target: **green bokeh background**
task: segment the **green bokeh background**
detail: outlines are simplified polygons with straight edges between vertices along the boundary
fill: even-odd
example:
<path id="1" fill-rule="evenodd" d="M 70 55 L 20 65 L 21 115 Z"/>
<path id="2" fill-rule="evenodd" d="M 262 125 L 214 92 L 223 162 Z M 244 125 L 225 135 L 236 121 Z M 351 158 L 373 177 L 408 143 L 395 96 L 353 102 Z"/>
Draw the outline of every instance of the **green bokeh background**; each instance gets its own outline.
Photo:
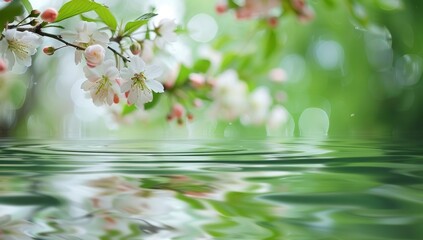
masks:
<path id="1" fill-rule="evenodd" d="M 221 67 L 220 71 L 230 68 L 236 69 L 241 79 L 247 82 L 251 90 L 260 85 L 268 86 L 273 92 L 282 91 L 286 93 L 286 100 L 282 102 L 292 117 L 293 135 L 300 135 L 298 123 L 302 112 L 307 108 L 316 107 L 326 111 L 330 120 L 329 136 L 341 137 L 368 136 L 387 136 L 396 135 L 408 137 L 418 137 L 423 130 L 420 120 L 423 116 L 423 86 L 421 74 L 423 66 L 423 34 L 421 29 L 423 2 L 412 0 L 404 0 L 400 9 L 388 10 L 383 3 L 388 1 L 381 0 L 369 1 L 309 1 L 316 15 L 314 20 L 308 23 L 301 23 L 293 14 L 283 17 L 276 28 L 271 28 L 263 21 L 255 20 L 237 21 L 232 11 L 218 16 L 214 11 L 216 1 L 202 1 L 186 0 L 185 24 L 193 16 L 199 13 L 205 13 L 214 17 L 219 27 L 218 36 L 209 44 L 223 53 L 223 59 L 230 59 Z M 30 136 L 28 129 L 28 117 L 36 114 L 39 118 L 40 129 L 48 129 L 46 136 L 61 136 L 61 125 L 66 119 L 62 106 L 57 105 L 45 96 L 54 79 L 61 75 L 51 67 L 57 60 L 45 60 L 45 56 L 37 56 L 35 60 L 42 61 L 50 67 L 48 71 L 32 68 L 24 78 L 28 78 L 32 74 L 39 81 L 36 89 L 30 87 L 25 103 L 17 111 L 15 123 L 8 127 L 2 126 L 2 136 Z M 159 134 L 169 130 L 165 117 L 169 107 L 163 100 L 153 115 L 158 120 L 122 126 L 118 137 L 148 137 L 155 133 Z M 343 59 L 339 67 L 328 70 L 319 65 L 314 53 L 314 46 L 318 40 L 337 42 L 343 49 Z M 296 69 L 294 64 L 294 71 L 301 71 L 302 77 L 293 82 L 288 74 L 288 80 L 282 84 L 271 83 L 268 78 L 268 71 L 275 67 L 283 67 L 283 60 L 292 55 L 301 57 L 305 67 Z M 247 127 L 237 122 L 227 123 L 215 121 L 209 136 L 223 136 L 226 129 L 230 127 L 235 136 L 261 137 L 266 135 L 265 127 Z M 390 43 L 392 48 L 385 49 L 392 57 L 392 61 L 386 60 L 376 45 L 369 47 L 369 41 Z M 368 15 L 364 18 L 355 18 L 348 6 L 356 3 L 362 4 Z M 195 110 L 197 125 L 203 124 L 208 129 L 210 123 L 203 111 Z M 91 136 L 103 136 L 104 128 L 92 128 L 84 134 Z M 181 36 L 193 48 L 194 58 L 199 45 L 187 36 Z M 398 76 L 398 67 L 406 56 L 413 56 Z M 406 82 L 410 76 L 417 76 L 412 84 Z M 380 60 L 380 64 L 370 62 L 372 56 Z M 176 130 L 177 137 L 181 130 Z M 116 15 L 120 14 L 118 9 Z"/>

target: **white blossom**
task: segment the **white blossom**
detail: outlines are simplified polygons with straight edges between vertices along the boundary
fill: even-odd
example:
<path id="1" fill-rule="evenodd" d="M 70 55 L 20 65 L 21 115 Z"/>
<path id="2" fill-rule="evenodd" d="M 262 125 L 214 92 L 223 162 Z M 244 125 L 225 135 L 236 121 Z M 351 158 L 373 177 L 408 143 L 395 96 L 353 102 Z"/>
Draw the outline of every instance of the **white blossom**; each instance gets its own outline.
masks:
<path id="1" fill-rule="evenodd" d="M 74 44 L 83 48 L 86 48 L 91 45 L 98 44 L 102 46 L 103 48 L 107 48 L 109 41 L 109 36 L 107 33 L 98 31 L 96 23 L 90 22 L 80 22 L 77 26 L 75 32 L 67 31 L 62 32 L 62 36 L 71 40 Z M 75 50 L 75 64 L 79 64 L 81 62 L 84 51 L 80 50 Z"/>
<path id="2" fill-rule="evenodd" d="M 287 123 L 289 119 L 289 114 L 287 110 L 282 106 L 278 106 L 280 105 L 273 107 L 270 113 L 267 121 L 267 125 L 271 130 L 276 129 L 283 125 Z"/>
<path id="3" fill-rule="evenodd" d="M 268 115 L 269 109 L 272 103 L 272 100 L 269 91 L 266 87 L 258 87 L 249 97 L 247 110 L 244 114 L 241 119 L 243 124 L 257 124 L 255 125 L 261 124 L 267 119 Z"/>
<path id="4" fill-rule="evenodd" d="M 153 96 L 152 92 L 160 93 L 164 92 L 164 88 L 162 84 L 154 79 L 158 78 L 162 73 L 161 67 L 155 65 L 147 66 L 143 60 L 138 56 L 133 56 L 128 63 L 128 67 L 121 70 L 121 76 L 125 82 L 121 86 L 121 92 L 128 92 L 128 104 L 135 104 L 139 108 L 143 108 L 144 104 L 153 100 Z"/>
<path id="5" fill-rule="evenodd" d="M 42 43 L 41 37 L 33 33 L 27 31 L 21 32 L 14 29 L 8 29 L 3 33 L 4 37 L 0 42 L 0 56 L 6 59 L 8 64 L 8 68 L 12 69 L 15 63 L 27 67 L 31 66 L 32 62 L 31 56 L 37 52 L 36 48 Z"/>
<path id="6" fill-rule="evenodd" d="M 142 59 L 146 62 L 150 62 L 153 60 L 154 56 L 154 42 L 150 40 L 145 39 L 142 43 L 141 47 L 141 51 L 139 55 L 140 55 Z"/>
<path id="7" fill-rule="evenodd" d="M 244 5 L 236 10 L 236 15 L 238 19 L 249 19 L 262 16 L 271 16 L 274 9 L 278 9 L 281 5 L 281 1 L 279 0 L 245 0 L 245 1 Z"/>
<path id="8" fill-rule="evenodd" d="M 214 102 L 212 106 L 212 114 L 219 118 L 226 120 L 233 120 L 241 115 L 245 111 L 247 99 L 247 95 L 248 91 L 247 86 L 244 82 L 238 79 L 238 76 L 235 70 L 227 70 L 219 76 L 213 84 L 214 86 L 212 91 L 212 95 Z"/>
<path id="9" fill-rule="evenodd" d="M 117 95 L 119 92 L 119 87 L 118 83 L 119 73 L 117 69 L 114 64 L 113 60 L 107 60 L 101 65 L 100 65 L 95 68 L 84 67 L 84 72 L 87 80 L 82 83 L 81 88 L 86 91 L 89 91 L 95 105 L 100 106 L 104 104 L 111 105 L 116 99 Z"/>
<path id="10" fill-rule="evenodd" d="M 162 19 L 160 22 L 156 32 L 157 34 L 155 41 L 158 47 L 162 48 L 167 44 L 173 42 L 175 42 L 177 38 L 177 34 L 175 32 L 177 26 L 174 20 L 166 19 Z"/>
<path id="11" fill-rule="evenodd" d="M 105 50 L 102 46 L 98 44 L 95 44 L 90 46 L 85 49 L 84 54 L 86 60 L 89 67 L 95 67 L 103 62 L 103 61 L 105 57 Z"/>

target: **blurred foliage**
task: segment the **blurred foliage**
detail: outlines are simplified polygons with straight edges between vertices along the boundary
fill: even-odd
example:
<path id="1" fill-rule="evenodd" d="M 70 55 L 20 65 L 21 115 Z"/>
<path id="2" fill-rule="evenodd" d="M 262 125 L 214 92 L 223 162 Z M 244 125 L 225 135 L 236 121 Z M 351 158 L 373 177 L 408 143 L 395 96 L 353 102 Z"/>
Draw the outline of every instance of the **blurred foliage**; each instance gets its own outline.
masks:
<path id="1" fill-rule="evenodd" d="M 284 104 L 297 123 L 303 110 L 310 107 L 317 107 L 323 109 L 329 114 L 330 120 L 329 136 L 342 136 L 415 135 L 423 131 L 419 122 L 423 114 L 423 99 L 420 93 L 423 86 L 421 79 L 423 48 L 421 44 L 423 34 L 420 28 L 422 3 L 417 1 L 354 1 L 309 1 L 316 15 L 313 21 L 303 24 L 292 15 L 281 18 L 277 28 L 266 27 L 267 21 L 248 20 L 241 22 L 234 22 L 231 15 L 217 16 L 221 28 L 219 38 L 213 43 L 215 47 L 225 53 L 223 68 L 231 67 L 237 69 L 242 79 L 247 80 L 251 89 L 259 84 L 268 84 L 273 91 L 283 90 L 288 98 Z M 316 45 L 320 42 L 338 43 L 341 48 L 341 62 L 336 67 L 326 68 L 320 64 L 318 54 L 330 56 L 331 52 L 316 52 Z M 267 74 L 270 69 L 279 66 L 288 70 L 288 80 L 281 86 L 270 85 Z M 387 43 L 389 47 L 381 50 L 379 45 L 372 45 L 372 41 L 379 43 Z M 411 60 L 405 62 L 405 69 L 399 69 L 402 60 L 411 56 Z M 407 84 L 407 77 L 416 77 L 413 83 Z M 299 134 L 298 125 L 295 132 Z M 372 62 L 375 57 L 379 59 Z"/>
<path id="2" fill-rule="evenodd" d="M 233 9 L 223 14 L 216 14 L 214 1 L 200 1 L 186 0 L 182 26 L 198 13 L 205 13 L 210 15 L 216 20 L 219 27 L 218 36 L 209 44 L 215 50 L 222 54 L 222 61 L 217 69 L 212 69 L 212 61 L 200 55 L 198 50 L 203 44 L 184 36 L 180 38 L 187 43 L 192 50 L 193 64 L 181 64 L 176 79 L 175 86 L 186 91 L 189 87 L 188 77 L 191 72 L 216 75 L 228 69 L 236 69 L 241 79 L 246 81 L 250 92 L 260 86 L 269 87 L 275 103 L 282 104 L 289 112 L 292 118 L 289 124 L 294 135 L 300 135 L 299 119 L 304 111 L 309 108 L 321 108 L 328 114 L 330 123 L 329 136 L 380 136 L 389 135 L 418 136 L 423 130 L 419 120 L 423 117 L 422 77 L 423 61 L 423 34 L 421 29 L 423 2 L 408 0 L 383 0 L 307 1 L 316 16 L 312 21 L 305 23 L 295 15 L 293 9 L 284 4 L 285 9 L 275 26 L 270 26 L 267 18 L 237 21 Z M 125 136 L 134 135 L 151 137 L 154 131 L 158 136 L 169 129 L 166 115 L 171 105 L 168 103 L 178 98 L 178 92 L 170 89 L 167 96 L 154 95 L 154 101 L 146 105 L 149 115 L 162 119 L 158 121 L 146 121 L 126 127 L 122 126 L 120 135 Z M 244 126 L 238 121 L 209 124 L 205 111 L 193 110 L 197 123 L 210 125 L 217 136 L 223 136 L 228 129 L 232 132 L 231 136 L 266 136 L 265 126 Z M 37 122 L 46 124 L 39 129 L 58 128 L 51 131 L 57 132 L 60 127 L 53 127 L 60 121 L 67 121 L 60 118 L 53 120 L 52 116 L 61 115 L 62 110 L 46 109 L 43 105 L 43 101 L 52 101 L 40 98 L 38 102 L 32 102 L 32 109 L 41 119 Z M 287 71 L 287 80 L 282 83 L 269 82 L 269 71 L 280 67 Z M 194 90 L 195 95 L 187 92 L 185 102 L 192 102 L 194 98 L 209 99 L 209 94 L 204 90 Z M 136 112 L 134 107 L 128 106 L 119 113 L 123 116 L 132 115 Z M 26 126 L 21 125 L 14 134 L 27 135 Z M 234 1 L 230 1 L 230 8 L 238 8 Z M 46 73 L 42 73 L 43 79 L 52 78 Z M 181 27 L 181 33 L 190 33 L 187 29 Z M 115 26 L 115 20 L 109 18 L 110 25 Z M 101 16 L 107 19 L 107 13 L 96 13 Z M 142 24 L 142 18 L 131 23 Z M 87 134 L 97 131 L 93 127 Z M 118 9 L 116 15 L 120 14 Z"/>

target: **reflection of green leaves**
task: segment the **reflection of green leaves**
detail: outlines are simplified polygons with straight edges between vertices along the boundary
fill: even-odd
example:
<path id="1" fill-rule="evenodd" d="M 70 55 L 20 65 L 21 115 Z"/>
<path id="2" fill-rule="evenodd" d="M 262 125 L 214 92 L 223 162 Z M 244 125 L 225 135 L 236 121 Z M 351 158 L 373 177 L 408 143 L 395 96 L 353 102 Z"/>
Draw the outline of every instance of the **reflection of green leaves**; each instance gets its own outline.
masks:
<path id="1" fill-rule="evenodd" d="M 49 206 L 56 206 L 60 205 L 60 201 L 57 199 L 47 195 L 29 195 L 23 196 L 1 196 L 0 199 L 0 204 L 4 205 L 21 206 L 32 206 L 36 205 Z"/>
<path id="2" fill-rule="evenodd" d="M 205 209 L 205 208 L 204 204 L 200 201 L 194 198 L 186 196 L 182 194 L 178 193 L 176 196 L 176 198 L 188 204 L 193 209 L 201 209 L 199 210 Z"/>
<path id="3" fill-rule="evenodd" d="M 7 6 L 0 10 L 0 32 L 2 32 L 3 31 L 6 24 L 6 23 L 14 21 L 15 17 L 21 15 L 24 11 L 20 0 L 15 0 L 8 4 L 7 5 Z"/>
<path id="4" fill-rule="evenodd" d="M 274 206 L 264 201 L 260 201 L 255 193 L 237 192 L 229 192 L 225 197 L 225 201 L 221 201 L 210 199 L 206 200 L 213 209 L 217 211 L 222 216 L 218 222 L 214 222 L 204 225 L 203 228 L 209 234 L 216 238 L 225 236 L 229 238 L 230 234 L 237 232 L 242 228 L 245 235 L 247 230 L 252 239 L 281 239 L 281 232 L 277 230 L 273 225 L 278 217 L 274 213 Z M 249 221 L 242 221 L 242 219 L 254 219 L 254 223 L 273 223 L 271 224 L 261 224 L 252 226 Z M 273 234 L 272 238 L 265 238 L 265 234 L 269 237 L 269 231 Z"/>
<path id="5" fill-rule="evenodd" d="M 164 177 L 160 178 L 148 178 L 142 179 L 140 187 L 146 189 L 161 189 L 172 190 L 176 192 L 183 193 L 206 193 L 211 191 L 211 187 L 207 185 L 189 178 L 185 180 L 180 180 L 176 178 L 170 177 Z"/>

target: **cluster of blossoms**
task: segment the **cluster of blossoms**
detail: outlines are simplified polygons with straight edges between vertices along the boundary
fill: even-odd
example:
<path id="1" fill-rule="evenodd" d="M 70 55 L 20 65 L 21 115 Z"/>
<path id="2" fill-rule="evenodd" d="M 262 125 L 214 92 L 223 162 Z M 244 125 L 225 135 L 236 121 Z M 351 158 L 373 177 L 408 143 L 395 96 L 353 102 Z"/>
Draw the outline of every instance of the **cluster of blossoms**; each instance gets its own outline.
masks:
<path id="1" fill-rule="evenodd" d="M 277 128 L 286 123 L 288 119 L 288 113 L 283 106 L 277 105 L 272 108 L 272 99 L 270 91 L 267 87 L 259 87 L 249 94 L 246 83 L 238 78 L 236 71 L 232 70 L 228 70 L 217 77 L 213 84 L 214 88 L 212 93 L 213 99 L 213 104 L 211 110 L 212 114 L 221 119 L 232 121 L 239 118 L 244 125 L 260 125 L 265 123 L 272 128 Z"/>
<path id="2" fill-rule="evenodd" d="M 98 106 L 105 105 L 110 105 L 119 103 L 123 93 L 127 99 L 127 104 L 135 104 L 138 108 L 142 108 L 145 103 L 152 101 L 153 97 L 153 92 L 160 93 L 164 92 L 163 84 L 155 80 L 162 74 L 162 70 L 156 65 L 147 66 L 139 54 L 131 56 L 129 59 L 124 59 L 126 66 L 119 71 L 114 60 L 110 59 L 106 59 L 106 49 L 108 49 L 110 36 L 104 32 L 98 31 L 96 23 L 86 22 L 81 22 L 77 27 L 75 32 L 63 32 L 62 37 L 71 39 L 74 45 L 81 47 L 75 51 L 75 64 L 79 64 L 85 59 L 84 73 L 87 79 L 82 84 L 81 88 L 86 91 L 89 92 L 94 104 Z"/>
<path id="3" fill-rule="evenodd" d="M 312 19 L 314 15 L 312 11 L 308 5 L 307 5 L 305 0 L 246 0 L 239 3 L 239 1 L 227 0 L 219 0 L 216 6 L 216 11 L 219 13 L 223 13 L 227 11 L 232 7 L 235 11 L 236 18 L 242 20 L 259 18 L 263 18 L 268 19 L 269 26 L 276 26 L 278 22 L 278 18 L 286 12 L 291 11 L 295 13 L 301 21 L 308 21 Z M 282 1 L 286 1 L 285 5 Z"/>
<path id="4" fill-rule="evenodd" d="M 267 88 L 259 87 L 250 93 L 245 81 L 239 79 L 236 70 L 215 70 L 219 68 L 212 58 L 209 62 L 213 63 L 214 72 L 198 73 L 193 69 L 189 69 L 190 73 L 185 77 L 189 83 L 175 86 L 166 82 L 165 86 L 158 80 L 163 74 L 162 69 L 157 65 L 152 64 L 156 49 L 163 49 L 177 38 L 175 21 L 168 19 L 162 19 L 157 26 L 152 26 L 146 22 L 157 14 L 152 13 L 143 15 L 134 22 L 142 26 L 133 31 L 127 26 L 117 26 L 113 28 L 103 28 L 94 22 L 79 21 L 74 31 L 64 30 L 57 34 L 46 32 L 47 27 L 56 27 L 60 17 L 60 12 L 50 7 L 42 12 L 35 10 L 30 11 L 27 17 L 18 22 L 7 23 L 0 39 L 0 74 L 32 66 L 32 57 L 42 43 L 43 38 L 50 38 L 65 45 L 60 46 L 45 46 L 42 51 L 47 55 L 54 55 L 56 51 L 66 47 L 74 48 L 74 61 L 76 65 L 81 65 L 86 79 L 81 83 L 81 89 L 89 95 L 93 102 L 97 106 L 125 103 L 143 109 L 145 104 L 153 101 L 153 93 L 163 93 L 166 88 L 171 102 L 167 120 L 176 120 L 178 124 L 182 124 L 185 118 L 192 121 L 193 117 L 189 104 L 196 108 L 203 105 L 203 100 L 211 100 L 211 107 L 210 111 L 215 118 L 230 121 L 238 119 L 245 125 L 254 125 L 267 124 L 278 127 L 287 120 L 287 113 L 282 106 L 273 107 L 273 101 L 270 92 Z M 242 6 L 238 6 L 235 10 L 239 19 L 244 19 L 275 16 L 274 10 L 281 8 L 281 0 L 246 0 Z M 300 12 L 307 7 L 302 0 L 291 0 L 292 7 Z M 220 3 L 218 10 L 222 12 L 228 9 L 229 0 Z M 187 97 L 192 96 L 202 95 L 202 97 Z M 117 45 L 119 50 L 113 49 Z M 183 70 L 178 70 L 180 75 Z"/>
<path id="5" fill-rule="evenodd" d="M 81 22 L 76 28 L 76 32 L 64 31 L 61 36 L 69 39 L 78 47 L 75 52 L 75 64 L 80 64 L 84 58 L 86 63 L 84 70 L 87 80 L 83 82 L 81 88 L 89 93 L 96 106 L 118 104 L 124 94 L 128 104 L 134 104 L 139 108 L 143 108 L 144 104 L 153 101 L 153 92 L 158 93 L 164 92 L 164 86 L 157 80 L 162 74 L 162 69 L 157 65 L 146 65 L 145 61 L 151 60 L 154 45 L 159 47 L 163 47 L 167 44 L 176 40 L 176 25 L 173 20 L 163 19 L 155 30 L 157 35 L 154 42 L 150 40 L 136 41 L 131 44 L 129 50 L 124 54 L 132 56 L 123 58 L 125 66 L 119 70 L 115 61 L 111 59 L 106 59 L 106 51 L 109 47 L 111 37 L 105 32 L 99 31 L 97 25 L 91 22 Z"/>
<path id="6" fill-rule="evenodd" d="M 167 44 L 176 40 L 176 23 L 172 20 L 164 19 L 151 31 L 155 33 L 153 41 L 150 33 L 148 39 L 136 40 L 130 35 L 120 35 L 121 31 L 112 36 L 107 32 L 98 30 L 97 24 L 93 22 L 80 22 L 74 31 L 64 31 L 59 35 L 54 34 L 43 31 L 49 23 L 54 23 L 60 14 L 54 8 L 49 8 L 42 12 L 33 9 L 25 19 L 15 24 L 8 24 L 0 36 L 0 74 L 10 71 L 19 72 L 18 68 L 24 70 L 32 65 L 32 56 L 37 52 L 37 48 L 42 44 L 42 38 L 46 37 L 55 39 L 66 45 L 58 47 L 48 46 L 43 48 L 43 52 L 48 55 L 52 55 L 59 49 L 70 46 L 75 48 L 75 64 L 79 64 L 85 61 L 86 65 L 82 68 L 87 80 L 83 82 L 81 88 L 89 93 L 95 106 L 118 104 L 123 96 L 127 98 L 127 103 L 135 105 L 139 108 L 143 108 L 144 104 L 153 101 L 153 92 L 160 93 L 164 91 L 163 85 L 156 80 L 163 72 L 157 65 L 148 66 L 143 59 L 150 62 L 153 55 L 153 50 L 155 46 L 162 48 Z M 112 41 L 118 43 L 121 51 L 119 52 L 110 47 Z M 115 59 L 108 59 L 106 49 L 114 53 Z M 132 43 L 126 52 L 124 45 L 129 38 Z"/>

